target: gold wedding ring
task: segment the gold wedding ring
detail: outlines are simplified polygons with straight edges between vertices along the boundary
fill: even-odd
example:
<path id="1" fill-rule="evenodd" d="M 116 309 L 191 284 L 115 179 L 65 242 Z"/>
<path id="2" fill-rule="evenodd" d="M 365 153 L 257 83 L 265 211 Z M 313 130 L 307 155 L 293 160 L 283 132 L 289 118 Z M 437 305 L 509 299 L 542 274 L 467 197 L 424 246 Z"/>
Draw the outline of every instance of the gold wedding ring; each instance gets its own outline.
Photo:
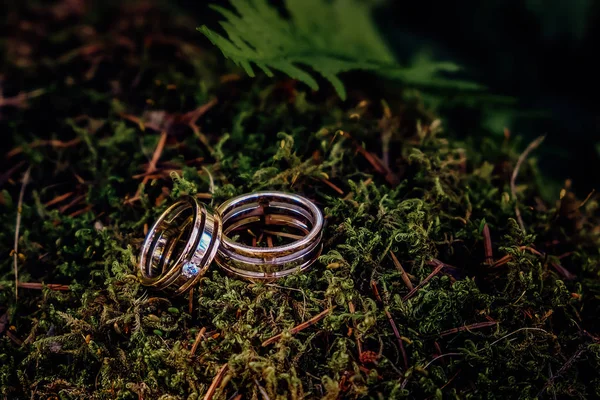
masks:
<path id="1" fill-rule="evenodd" d="M 221 216 L 223 224 L 223 237 L 215 260 L 218 265 L 225 270 L 236 275 L 252 279 L 276 279 L 308 268 L 320 255 L 322 248 L 321 240 L 324 221 L 321 212 L 315 204 L 301 196 L 280 192 L 260 192 L 239 196 L 228 200 L 218 207 L 218 211 Z M 300 239 L 287 244 L 273 247 L 261 247 L 249 246 L 232 241 L 229 236 L 233 232 L 241 230 L 257 222 L 267 226 L 281 226 L 290 227 L 302 232 L 305 236 Z"/>
<path id="2" fill-rule="evenodd" d="M 173 290 L 175 295 L 186 292 L 203 276 L 214 257 L 218 249 L 222 234 L 222 224 L 220 215 L 208 206 L 201 203 L 195 198 L 190 196 L 186 196 L 166 209 L 150 229 L 143 243 L 139 259 L 139 273 L 143 284 L 162 290 L 167 289 Z"/>

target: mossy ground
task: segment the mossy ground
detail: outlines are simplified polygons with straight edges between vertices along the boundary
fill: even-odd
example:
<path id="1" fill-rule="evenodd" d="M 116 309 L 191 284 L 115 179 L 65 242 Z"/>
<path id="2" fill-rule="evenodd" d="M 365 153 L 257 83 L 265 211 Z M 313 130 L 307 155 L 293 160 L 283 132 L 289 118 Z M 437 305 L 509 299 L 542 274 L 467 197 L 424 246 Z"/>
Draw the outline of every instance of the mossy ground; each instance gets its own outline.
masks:
<path id="1" fill-rule="evenodd" d="M 390 101 L 349 87 L 349 99 L 342 104 L 332 92 L 313 93 L 289 80 L 250 79 L 235 72 L 195 31 L 196 23 L 163 7 L 143 4 L 85 10 L 60 4 L 41 6 L 18 4 L 8 12 L 3 26 L 0 124 L 5 148 L 0 185 L 0 252 L 0 393 L 6 398 L 152 399 L 202 398 L 221 371 L 213 398 L 229 399 L 324 398 L 599 398 L 600 342 L 597 317 L 600 306 L 600 231 L 597 196 L 578 200 L 567 187 L 550 202 L 541 199 L 534 152 L 521 166 L 513 194 L 510 177 L 526 144 L 511 136 L 475 137 L 464 143 L 444 135 L 443 124 L 417 101 Z M 136 277 L 136 256 L 146 228 L 176 197 L 192 193 L 215 205 L 231 196 L 263 189 L 291 191 L 310 197 L 323 209 L 327 219 L 324 254 L 309 272 L 267 284 L 229 278 L 214 265 L 189 298 L 167 298 L 140 285 Z M 13 251 L 18 211 L 22 211 L 16 260 L 20 285 L 16 300 Z M 329 309 L 324 318 L 296 334 L 289 330 Z M 265 347 L 262 342 L 283 331 L 282 339 Z M 521 211 L 525 232 L 518 224 L 515 207 Z M 21 178 L 30 170 L 27 185 Z"/>

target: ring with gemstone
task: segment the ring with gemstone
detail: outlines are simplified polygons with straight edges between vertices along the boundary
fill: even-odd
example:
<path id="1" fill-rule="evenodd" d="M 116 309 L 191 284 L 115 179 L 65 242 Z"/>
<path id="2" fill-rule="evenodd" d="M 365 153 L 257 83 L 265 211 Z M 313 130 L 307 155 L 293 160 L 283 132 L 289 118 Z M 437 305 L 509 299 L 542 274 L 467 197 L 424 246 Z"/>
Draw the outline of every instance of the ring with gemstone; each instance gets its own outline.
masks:
<path id="1" fill-rule="evenodd" d="M 185 293 L 194 286 L 205 273 L 213 260 L 223 269 L 233 275 L 252 280 L 271 280 L 304 270 L 314 263 L 321 253 L 322 247 L 321 241 L 324 222 L 323 215 L 316 205 L 302 196 L 282 192 L 270 191 L 243 195 L 228 200 L 215 210 L 191 196 L 185 196 L 164 211 L 148 232 L 141 249 L 139 260 L 139 273 L 142 284 L 171 292 L 176 295 Z M 251 246 L 236 240 L 257 228 L 266 233 L 268 247 L 260 246 L 262 235 L 257 239 L 255 234 Z M 282 243 L 273 244 L 273 235 Z M 279 231 L 272 231 L 264 228 L 273 228 Z"/>
<path id="2" fill-rule="evenodd" d="M 148 232 L 142 247 L 139 259 L 139 272 L 142 284 L 162 290 L 169 289 L 176 295 L 186 292 L 202 277 L 213 259 L 219 246 L 222 234 L 222 225 L 220 215 L 210 207 L 201 203 L 195 198 L 191 196 L 185 196 L 165 210 Z"/>
<path id="3" fill-rule="evenodd" d="M 322 250 L 321 242 L 324 220 L 322 213 L 314 203 L 300 195 L 274 191 L 268 191 L 242 195 L 226 201 L 217 208 L 223 222 L 223 234 L 215 261 L 223 270 L 248 279 L 270 280 L 286 276 L 292 273 L 305 270 L 318 258 Z M 291 238 L 296 240 L 271 247 L 252 246 L 237 242 L 232 239 L 233 234 L 246 232 L 253 225 L 283 229 L 290 231 L 268 232 L 281 238 Z"/>

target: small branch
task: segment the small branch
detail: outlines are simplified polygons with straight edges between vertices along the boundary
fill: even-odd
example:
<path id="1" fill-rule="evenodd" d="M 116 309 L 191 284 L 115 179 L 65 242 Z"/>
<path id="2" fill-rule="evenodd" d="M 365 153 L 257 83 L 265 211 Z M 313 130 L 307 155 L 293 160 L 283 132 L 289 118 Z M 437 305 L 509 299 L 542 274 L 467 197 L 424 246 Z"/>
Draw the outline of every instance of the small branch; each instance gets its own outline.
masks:
<path id="1" fill-rule="evenodd" d="M 10 106 L 18 108 L 26 108 L 28 105 L 26 100 L 33 98 L 38 97 L 45 93 L 46 89 L 37 89 L 30 92 L 21 92 L 15 96 L 7 98 L 3 97 L 0 93 L 0 108 L 7 106 Z"/>
<path id="2" fill-rule="evenodd" d="M 442 332 L 439 334 L 441 337 L 446 336 L 460 332 L 465 331 L 469 331 L 475 329 L 479 329 L 483 328 L 497 325 L 497 322 L 493 321 L 489 321 L 487 322 L 475 323 L 470 325 L 462 326 L 457 328 L 453 328 Z"/>
<path id="3" fill-rule="evenodd" d="M 17 337 L 10 329 L 6 331 L 6 335 L 17 345 L 20 346 L 24 343 L 23 342 L 19 337 Z"/>
<path id="4" fill-rule="evenodd" d="M 24 174 L 17 207 L 17 214 L 15 232 L 13 253 L 15 284 L 15 301 L 18 301 L 18 245 L 22 213 L 22 208 L 25 190 L 27 184 L 28 184 L 30 176 L 31 167 L 30 165 Z"/>
<path id="5" fill-rule="evenodd" d="M 78 216 L 91 210 L 92 210 L 93 206 L 91 205 L 89 205 L 84 208 L 76 211 L 68 215 L 73 218 Z"/>
<path id="6" fill-rule="evenodd" d="M 194 287 L 191 287 L 191 288 L 188 294 L 189 298 L 188 303 L 188 312 L 193 318 L 193 295 Z"/>
<path id="7" fill-rule="evenodd" d="M 554 384 L 555 380 L 565 373 L 580 357 L 586 351 L 587 347 L 581 346 L 557 372 L 554 376 L 553 376 L 546 382 L 544 386 L 537 395 L 538 398 L 551 386 Z"/>
<path id="8" fill-rule="evenodd" d="M 323 178 L 320 178 L 320 180 L 331 188 L 338 193 L 338 194 L 343 196 L 344 195 L 344 191 L 336 185 L 327 179 Z"/>
<path id="9" fill-rule="evenodd" d="M 212 152 L 212 148 L 208 139 L 200 130 L 200 129 L 196 123 L 200 117 L 217 104 L 218 100 L 213 98 L 211 101 L 186 114 L 184 114 L 183 119 L 184 121 L 188 121 L 188 125 L 194 134 L 207 149 Z"/>
<path id="10" fill-rule="evenodd" d="M 587 203 L 595 192 L 595 189 L 592 189 L 592 190 L 587 196 L 581 203 L 577 208 L 581 208 L 582 207 Z"/>
<path id="11" fill-rule="evenodd" d="M 59 212 L 62 213 L 63 213 L 70 208 L 75 205 L 79 203 L 86 198 L 86 195 L 81 195 L 76 197 L 72 200 L 72 201 L 65 205 L 59 208 Z"/>
<path id="12" fill-rule="evenodd" d="M 265 389 L 260 384 L 256 378 L 255 377 L 254 381 L 258 388 L 260 393 L 263 398 L 263 400 L 270 400 L 270 399 Z"/>
<path id="13" fill-rule="evenodd" d="M 433 259 L 432 262 L 435 265 L 437 265 L 430 275 L 425 278 L 421 283 L 410 291 L 407 295 L 403 297 L 402 301 L 406 301 L 412 297 L 413 297 L 416 292 L 425 285 L 446 266 L 444 263 L 436 259 Z"/>
<path id="14" fill-rule="evenodd" d="M 30 143 L 26 146 L 32 148 L 44 146 L 50 146 L 56 148 L 66 148 L 74 146 L 80 143 L 82 139 L 76 138 L 69 141 L 64 142 L 59 140 L 37 140 Z M 23 147 L 19 146 L 8 152 L 5 157 L 8 159 L 23 152 Z"/>
<path id="15" fill-rule="evenodd" d="M 503 265 L 507 263 L 514 258 L 513 257 L 512 255 L 508 254 L 499 259 L 492 264 L 493 267 L 497 267 Z M 521 246 L 520 245 L 519 250 L 526 250 L 530 252 L 535 255 L 542 257 L 544 256 L 544 254 L 537 250 L 531 247 L 527 246 Z"/>
<path id="16" fill-rule="evenodd" d="M 404 269 L 399 261 L 393 252 L 389 251 L 394 264 L 398 270 L 401 274 L 401 277 L 404 283 L 410 291 L 413 290 L 413 285 Z"/>
<path id="17" fill-rule="evenodd" d="M 195 353 L 199 344 L 205 337 L 204 335 L 206 331 L 206 327 L 202 327 L 197 335 L 197 336 L 190 352 L 190 356 L 193 356 Z"/>
<path id="18" fill-rule="evenodd" d="M 290 233 L 273 231 L 264 229 L 263 232 L 270 235 L 276 236 L 289 238 L 297 240 L 299 240 L 303 238 L 303 236 L 299 235 L 292 234 Z"/>
<path id="19" fill-rule="evenodd" d="M 519 157 L 511 178 L 510 182 L 511 192 L 513 199 L 516 203 L 515 207 L 515 211 L 518 222 L 521 228 L 524 232 L 526 231 L 522 217 L 518 206 L 518 202 L 516 194 L 516 179 L 518 175 L 520 169 L 523 163 L 531 152 L 537 148 L 545 139 L 545 134 L 537 138 L 532 142 L 528 145 L 524 152 Z"/>
<path id="20" fill-rule="evenodd" d="M 195 125 L 198 119 L 218 103 L 218 99 L 214 98 L 207 103 L 201 106 L 196 109 L 185 114 L 184 115 L 183 119 L 188 121 L 188 123 Z"/>
<path id="21" fill-rule="evenodd" d="M 356 341 L 358 350 L 359 360 L 361 360 L 363 351 L 362 350 L 362 345 L 359 337 L 356 331 L 356 329 L 354 319 L 353 322 L 354 334 Z M 348 303 L 349 310 L 351 314 L 355 314 L 355 307 L 351 300 Z"/>
<path id="22" fill-rule="evenodd" d="M 45 207 L 49 207 L 56 204 L 61 202 L 69 197 L 73 195 L 74 192 L 69 192 L 62 195 L 60 195 L 56 197 L 44 204 Z"/>
<path id="23" fill-rule="evenodd" d="M 483 229 L 484 244 L 485 256 L 485 263 L 489 265 L 493 264 L 493 251 L 491 237 L 489 228 L 487 223 L 485 223 Z"/>
<path id="24" fill-rule="evenodd" d="M 403 358 L 403 362 L 405 371 L 408 370 L 408 361 L 406 352 L 400 335 L 397 326 L 390 313 L 387 307 L 383 301 L 380 295 L 375 281 L 372 279 L 371 283 L 374 293 L 378 301 L 383 305 L 385 313 L 391 326 L 395 336 L 398 342 L 401 353 Z"/>
<path id="25" fill-rule="evenodd" d="M 332 311 L 332 308 L 328 308 L 309 320 L 302 323 L 290 329 L 289 331 L 292 335 L 297 333 L 315 324 L 325 317 Z M 281 339 L 283 333 L 280 333 L 266 340 L 262 344 L 262 346 L 265 347 Z"/>
<path id="26" fill-rule="evenodd" d="M 431 364 L 439 359 L 449 356 L 462 356 L 462 354 L 460 353 L 446 353 L 441 355 L 440 355 L 431 360 L 429 363 L 424 366 L 424 369 L 427 369 Z"/>
<path id="27" fill-rule="evenodd" d="M 221 382 L 225 374 L 228 370 L 228 364 L 226 363 L 221 367 L 210 386 L 207 392 L 204 397 L 204 400 L 211 400 L 217 388 Z"/>
<path id="28" fill-rule="evenodd" d="M 164 149 L 166 143 L 167 135 L 167 131 L 162 131 L 157 146 L 154 151 L 153 156 L 150 162 L 146 171 L 147 174 L 144 178 L 142 182 L 135 195 L 131 198 L 126 200 L 124 204 L 130 204 L 140 199 L 142 188 L 150 179 L 150 173 L 156 171 L 156 166 L 159 159 Z"/>
<path id="29" fill-rule="evenodd" d="M 575 275 L 569 271 L 559 263 L 553 262 L 549 263 L 558 273 L 560 275 L 566 280 L 574 280 L 577 276 Z"/>
<path id="30" fill-rule="evenodd" d="M 34 282 L 19 282 L 18 286 L 21 288 L 26 289 L 35 289 L 40 290 L 44 288 L 44 287 L 50 289 L 50 290 L 61 291 L 69 291 L 70 289 L 69 285 L 57 284 L 46 284 Z"/>
<path id="31" fill-rule="evenodd" d="M 21 161 L 15 165 L 5 172 L 0 176 L 0 186 L 2 186 L 5 182 L 9 180 L 13 173 L 14 173 L 26 163 L 25 161 Z"/>

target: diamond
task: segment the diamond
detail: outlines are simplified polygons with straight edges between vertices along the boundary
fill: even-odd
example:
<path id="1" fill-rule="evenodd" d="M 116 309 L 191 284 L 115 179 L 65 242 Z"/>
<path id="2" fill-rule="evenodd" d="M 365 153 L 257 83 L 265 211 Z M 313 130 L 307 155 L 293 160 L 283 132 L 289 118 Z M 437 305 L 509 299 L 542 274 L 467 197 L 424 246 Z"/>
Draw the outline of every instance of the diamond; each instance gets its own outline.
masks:
<path id="1" fill-rule="evenodd" d="M 197 275 L 199 271 L 199 270 L 198 266 L 194 263 L 190 261 L 187 261 L 183 266 L 182 272 L 185 277 L 190 278 Z"/>

